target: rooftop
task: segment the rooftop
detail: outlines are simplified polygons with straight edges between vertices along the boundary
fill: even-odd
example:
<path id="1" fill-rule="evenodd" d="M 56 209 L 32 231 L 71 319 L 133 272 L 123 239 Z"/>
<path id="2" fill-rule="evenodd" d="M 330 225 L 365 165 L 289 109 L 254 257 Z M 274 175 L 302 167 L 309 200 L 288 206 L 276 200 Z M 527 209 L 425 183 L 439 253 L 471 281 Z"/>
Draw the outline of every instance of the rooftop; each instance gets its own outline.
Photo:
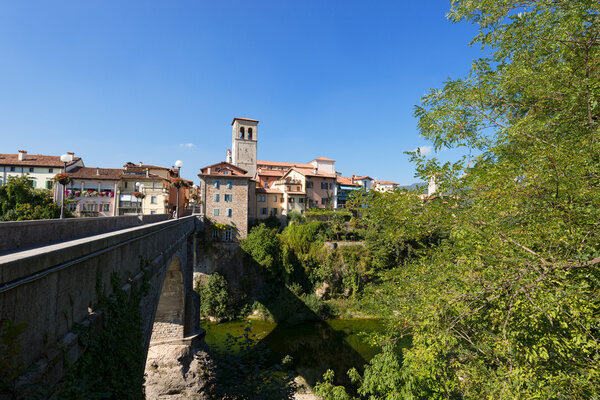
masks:
<path id="1" fill-rule="evenodd" d="M 61 161 L 60 156 L 56 156 L 33 154 L 26 154 L 25 152 L 23 161 L 18 160 L 19 154 L 0 154 L 0 165 L 23 166 L 27 166 L 58 167 L 64 167 L 64 163 Z M 80 160 L 80 157 L 74 157 L 72 162 L 66 164 L 70 165 Z"/>

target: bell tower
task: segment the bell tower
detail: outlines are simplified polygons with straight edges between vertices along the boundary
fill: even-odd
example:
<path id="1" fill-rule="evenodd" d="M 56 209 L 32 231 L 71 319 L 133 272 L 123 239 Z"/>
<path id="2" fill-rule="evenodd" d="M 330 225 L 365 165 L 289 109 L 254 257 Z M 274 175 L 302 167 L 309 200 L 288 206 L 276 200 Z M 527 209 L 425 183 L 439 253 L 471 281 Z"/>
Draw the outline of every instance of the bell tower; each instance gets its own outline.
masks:
<path id="1" fill-rule="evenodd" d="M 256 172 L 257 154 L 257 130 L 258 120 L 243 118 L 234 118 L 232 122 L 232 164 L 248 171 L 248 174 L 253 178 Z"/>

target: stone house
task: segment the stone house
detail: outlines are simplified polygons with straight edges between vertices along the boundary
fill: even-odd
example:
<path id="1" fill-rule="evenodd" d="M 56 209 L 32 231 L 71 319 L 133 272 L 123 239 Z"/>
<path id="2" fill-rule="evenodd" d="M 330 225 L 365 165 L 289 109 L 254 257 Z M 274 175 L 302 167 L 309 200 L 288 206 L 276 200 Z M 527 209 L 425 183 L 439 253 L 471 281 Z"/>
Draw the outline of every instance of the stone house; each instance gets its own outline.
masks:
<path id="1" fill-rule="evenodd" d="M 226 241 L 238 241 L 246 237 L 248 230 L 249 200 L 249 187 L 254 188 L 254 184 L 250 182 L 250 177 L 246 170 L 224 161 L 202 168 L 199 175 L 201 196 L 203 200 L 201 207 L 207 221 L 213 226 L 209 229 L 212 239 Z M 226 228 L 220 230 L 216 227 Z"/>

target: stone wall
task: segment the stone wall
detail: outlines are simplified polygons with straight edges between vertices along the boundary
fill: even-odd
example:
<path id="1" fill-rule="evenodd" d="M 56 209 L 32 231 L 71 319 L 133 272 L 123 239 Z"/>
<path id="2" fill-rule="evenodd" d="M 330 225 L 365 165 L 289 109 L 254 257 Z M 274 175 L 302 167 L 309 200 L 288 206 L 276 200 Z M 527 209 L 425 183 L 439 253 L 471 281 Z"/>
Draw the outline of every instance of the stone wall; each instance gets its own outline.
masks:
<path id="1" fill-rule="evenodd" d="M 31 247 L 53 242 L 58 242 L 122 229 L 166 220 L 166 214 L 156 215 L 108 217 L 76 218 L 39 220 L 0 222 L 0 252 L 4 252 Z"/>

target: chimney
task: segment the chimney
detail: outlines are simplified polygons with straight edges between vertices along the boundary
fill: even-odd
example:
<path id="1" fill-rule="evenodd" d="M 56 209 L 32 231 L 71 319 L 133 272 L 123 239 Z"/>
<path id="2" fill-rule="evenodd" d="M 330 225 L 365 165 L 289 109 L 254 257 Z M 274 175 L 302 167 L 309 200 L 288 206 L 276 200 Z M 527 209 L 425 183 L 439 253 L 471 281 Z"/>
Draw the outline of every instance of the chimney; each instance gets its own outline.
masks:
<path id="1" fill-rule="evenodd" d="M 313 173 L 316 174 L 318 173 L 318 166 L 315 166 L 313 170 Z"/>
<path id="2" fill-rule="evenodd" d="M 146 168 L 146 177 L 149 177 L 149 170 L 150 169 Z"/>
<path id="3" fill-rule="evenodd" d="M 99 168 L 98 166 L 96 170 L 96 175 L 99 176 L 100 175 Z"/>
<path id="4" fill-rule="evenodd" d="M 140 161 L 138 165 L 140 166 L 138 167 L 140 167 L 144 164 Z"/>
<path id="5" fill-rule="evenodd" d="M 353 173 L 351 176 L 351 183 L 353 184 L 355 179 L 355 175 Z"/>
<path id="6" fill-rule="evenodd" d="M 18 160 L 21 161 L 25 160 L 27 152 L 28 151 L 22 150 L 18 150 Z"/>
<path id="7" fill-rule="evenodd" d="M 76 153 L 72 152 L 67 152 L 67 154 L 69 154 L 74 157 L 74 154 Z"/>

